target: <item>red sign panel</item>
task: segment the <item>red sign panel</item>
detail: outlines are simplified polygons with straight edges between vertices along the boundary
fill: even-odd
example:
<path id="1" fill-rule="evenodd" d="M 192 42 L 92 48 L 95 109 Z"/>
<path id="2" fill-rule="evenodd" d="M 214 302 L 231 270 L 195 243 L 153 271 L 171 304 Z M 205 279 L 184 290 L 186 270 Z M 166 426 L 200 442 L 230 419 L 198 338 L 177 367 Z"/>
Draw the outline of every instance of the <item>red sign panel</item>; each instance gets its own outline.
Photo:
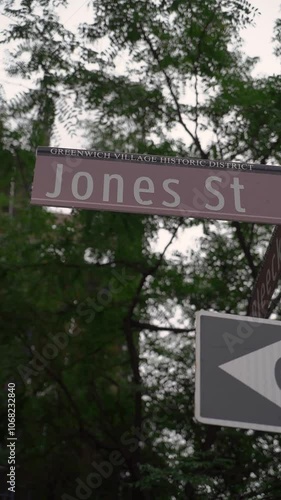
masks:
<path id="1" fill-rule="evenodd" d="M 281 226 L 277 226 L 273 233 L 256 281 L 252 294 L 247 314 L 251 316 L 266 318 L 272 296 L 280 278 L 281 278 Z"/>
<path id="2" fill-rule="evenodd" d="M 68 207 L 173 216 L 181 216 L 277 224 L 281 224 L 280 196 L 281 188 L 281 168 L 277 166 L 269 166 L 226 161 L 118 153 L 74 149 L 38 147 L 31 203 L 46 206 Z"/>

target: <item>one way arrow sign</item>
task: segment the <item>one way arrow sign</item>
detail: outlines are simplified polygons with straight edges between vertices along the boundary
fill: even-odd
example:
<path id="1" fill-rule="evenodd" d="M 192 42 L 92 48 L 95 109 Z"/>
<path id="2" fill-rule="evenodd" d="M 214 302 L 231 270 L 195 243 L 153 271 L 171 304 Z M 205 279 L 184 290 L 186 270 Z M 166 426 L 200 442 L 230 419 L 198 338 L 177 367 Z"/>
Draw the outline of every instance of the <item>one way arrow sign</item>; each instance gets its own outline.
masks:
<path id="1" fill-rule="evenodd" d="M 281 322 L 249 317 L 201 311 L 197 313 L 196 324 L 196 372 L 195 415 L 197 420 L 202 423 L 275 432 L 281 432 Z"/>

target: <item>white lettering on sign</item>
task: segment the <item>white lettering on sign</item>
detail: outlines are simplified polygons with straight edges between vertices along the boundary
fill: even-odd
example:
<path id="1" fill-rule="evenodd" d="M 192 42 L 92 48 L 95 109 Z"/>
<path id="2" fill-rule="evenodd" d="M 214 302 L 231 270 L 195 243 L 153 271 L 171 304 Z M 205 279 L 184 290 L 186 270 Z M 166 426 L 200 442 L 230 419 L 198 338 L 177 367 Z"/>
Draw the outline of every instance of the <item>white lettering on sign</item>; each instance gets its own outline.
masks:
<path id="1" fill-rule="evenodd" d="M 175 207 L 179 206 L 180 202 L 181 202 L 180 197 L 176 192 L 169 187 L 169 184 L 179 184 L 179 180 L 175 179 L 166 179 L 163 183 L 163 187 L 166 192 L 172 196 L 173 196 L 174 200 L 173 202 L 168 202 L 164 201 L 162 204 L 165 206 L 170 207 Z"/>
<path id="2" fill-rule="evenodd" d="M 121 174 L 106 174 L 103 175 L 103 185 L 99 191 L 103 193 L 102 197 L 102 201 L 111 203 L 114 196 L 118 203 L 124 203 L 124 180 Z M 84 201 L 89 199 L 92 195 L 94 190 L 94 183 L 93 176 L 87 172 L 75 172 L 71 184 L 71 191 L 75 199 Z M 133 192 L 135 200 L 139 205 L 146 206 L 153 204 L 153 196 L 145 196 L 146 193 L 151 195 L 155 193 L 155 186 L 153 180 L 147 176 L 141 176 L 134 181 Z M 205 189 L 218 199 L 216 204 L 205 203 L 205 208 L 211 211 L 217 212 L 222 210 L 225 205 L 225 199 L 222 193 L 217 189 L 216 184 L 220 184 L 220 189 L 224 188 L 222 184 L 223 178 L 214 175 L 207 178 L 205 182 Z M 162 184 L 163 190 L 172 197 L 171 201 L 161 201 L 161 204 L 166 207 L 173 208 L 178 207 L 181 203 L 180 195 L 170 185 L 179 185 L 179 179 L 168 178 L 164 180 Z M 62 189 L 63 169 L 63 164 L 58 163 L 56 166 L 56 171 L 54 191 L 46 193 L 46 197 L 55 199 L 59 197 Z M 234 205 L 237 212 L 245 212 L 245 208 L 241 207 L 241 191 L 245 187 L 239 183 L 239 178 L 234 177 L 233 182 L 230 186 L 234 193 Z M 278 270 L 281 266 L 281 242 L 277 242 L 278 260 Z"/>
<path id="3" fill-rule="evenodd" d="M 245 212 L 245 209 L 241 207 L 240 190 L 244 190 L 244 186 L 240 184 L 239 183 L 239 179 L 235 177 L 233 180 L 233 185 L 232 183 L 230 187 L 234 190 L 234 197 L 235 207 L 236 211 L 241 212 Z"/>
<path id="4" fill-rule="evenodd" d="M 52 198 L 57 198 L 60 194 L 61 190 L 62 180 L 63 164 L 57 164 L 57 167 L 55 185 L 54 191 L 53 193 L 47 192 L 46 195 L 47 197 Z"/>
<path id="5" fill-rule="evenodd" d="M 109 159 L 113 158 L 124 161 L 129 161 L 151 163 L 163 163 L 171 165 L 187 165 L 193 167 L 204 167 L 237 170 L 245 170 L 252 171 L 253 164 L 233 162 L 218 161 L 199 159 L 195 159 L 174 157 L 158 156 L 142 155 L 131 153 L 112 153 L 99 151 L 59 148 L 46 148 L 50 151 L 51 155 L 60 156 L 62 155 L 67 156 L 87 158 Z"/>
<path id="6" fill-rule="evenodd" d="M 143 200 L 140 195 L 140 193 L 154 193 L 154 185 L 152 180 L 148 177 L 143 176 L 145 177 L 140 177 L 135 181 L 134 186 L 134 196 L 136 201 L 141 205 L 150 205 L 153 203 L 152 200 Z M 148 187 L 141 187 L 142 182 L 143 183 L 147 183 Z"/>
<path id="7" fill-rule="evenodd" d="M 85 172 L 77 172 L 74 176 L 72 182 L 72 193 L 75 198 L 79 200 L 85 200 L 89 199 L 93 192 L 93 186 L 94 188 L 93 179 L 92 177 L 89 173 Z M 87 182 L 86 190 L 84 194 L 79 194 L 78 191 L 78 184 L 81 177 L 85 178 Z"/>
<path id="8" fill-rule="evenodd" d="M 219 177 L 215 176 L 211 176 L 207 178 L 205 182 L 205 186 L 207 190 L 218 198 L 218 204 L 214 206 L 207 204 L 204 206 L 209 210 L 213 210 L 217 211 L 221 210 L 224 206 L 224 199 L 223 195 L 212 186 L 212 182 L 215 181 L 221 183 L 222 181 L 223 180 Z"/>
<path id="9" fill-rule="evenodd" d="M 222 183 L 222 179 L 217 176 L 211 176 L 206 179 L 205 184 L 205 188 L 212 194 L 217 197 L 218 201 L 217 205 L 210 205 L 209 203 L 205 204 L 205 208 L 209 210 L 219 211 L 225 206 L 225 201 L 223 196 L 211 183 L 216 182 Z M 236 211 L 241 213 L 247 211 L 241 207 L 241 200 L 240 191 L 244 189 L 243 185 L 239 183 L 239 178 L 233 178 L 233 183 L 229 186 L 234 192 L 234 203 Z"/>
<path id="10" fill-rule="evenodd" d="M 117 181 L 117 202 L 119 203 L 123 203 L 124 182 L 122 176 L 118 174 L 108 175 L 110 174 L 105 174 L 104 177 L 103 197 L 103 201 L 109 201 L 109 194 L 110 182 L 112 179 Z"/>
<path id="11" fill-rule="evenodd" d="M 86 172 L 77 172 L 74 176 L 72 182 L 72 193 L 75 198 L 79 200 L 85 200 L 89 199 L 93 192 L 94 184 L 92 176 Z M 118 203 L 123 203 L 124 199 L 124 181 L 122 176 L 118 174 L 104 174 L 103 189 L 103 197 L 102 201 L 107 202 L 112 202 L 112 197 L 110 197 L 112 180 L 117 182 L 116 198 Z M 134 186 L 134 197 L 138 204 L 143 205 L 150 205 L 154 202 L 150 199 L 148 200 L 144 200 L 140 193 L 149 193 L 153 194 L 155 190 L 154 184 L 151 178 L 143 176 L 136 179 Z M 172 196 L 173 201 L 163 201 L 162 204 L 167 207 L 176 207 L 180 205 L 181 201 L 179 194 L 170 187 L 171 184 L 179 184 L 179 179 L 167 179 L 163 181 L 163 188 L 165 192 Z M 62 187 L 63 164 L 57 164 L 54 192 L 46 192 L 46 196 L 50 198 L 56 198 L 60 196 Z M 86 180 L 86 190 L 84 194 L 78 191 L 79 180 L 84 177 Z"/>

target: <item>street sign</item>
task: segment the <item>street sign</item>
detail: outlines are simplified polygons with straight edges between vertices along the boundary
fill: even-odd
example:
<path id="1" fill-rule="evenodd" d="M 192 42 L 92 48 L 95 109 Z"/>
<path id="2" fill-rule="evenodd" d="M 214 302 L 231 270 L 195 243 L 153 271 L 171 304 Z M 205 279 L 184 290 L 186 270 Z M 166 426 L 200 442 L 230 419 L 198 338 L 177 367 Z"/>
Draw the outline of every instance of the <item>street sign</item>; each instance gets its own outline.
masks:
<path id="1" fill-rule="evenodd" d="M 195 416 L 198 421 L 207 424 L 268 431 L 281 433 L 281 322 L 235 315 L 199 311 L 196 318 L 196 379 L 195 402 Z"/>
<path id="2" fill-rule="evenodd" d="M 260 165 L 243 162 L 187 158 L 94 151 L 90 150 L 40 147 L 37 151 L 37 155 L 31 202 L 38 205 L 64 207 L 71 207 L 122 212 L 230 220 L 276 224 L 281 224 L 280 198 L 281 186 L 281 167 Z"/>
<path id="3" fill-rule="evenodd" d="M 277 226 L 274 230 L 262 263 L 261 268 L 254 286 L 247 313 L 249 316 L 262 317 L 267 317 L 270 301 L 280 278 L 281 278 L 281 226 Z"/>

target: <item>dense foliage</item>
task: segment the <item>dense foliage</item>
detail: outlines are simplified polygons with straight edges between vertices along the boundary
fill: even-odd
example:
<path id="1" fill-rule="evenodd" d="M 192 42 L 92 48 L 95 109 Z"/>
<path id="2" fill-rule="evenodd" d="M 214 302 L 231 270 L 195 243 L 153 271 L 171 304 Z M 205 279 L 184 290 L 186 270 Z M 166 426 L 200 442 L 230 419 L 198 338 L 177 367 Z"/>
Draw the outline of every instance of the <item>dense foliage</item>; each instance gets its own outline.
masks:
<path id="1" fill-rule="evenodd" d="M 261 257 L 273 228 L 260 225 L 76 210 L 64 217 L 30 205 L 30 193 L 37 145 L 59 145 L 58 124 L 64 124 L 74 143 L 77 129 L 84 128 L 88 147 L 107 150 L 245 160 L 265 163 L 281 161 L 280 77 L 253 78 L 251 71 L 257 61 L 244 55 L 239 32 L 255 20 L 256 11 L 248 0 L 138 0 L 93 1 L 77 33 L 68 30 L 58 16 L 68 4 L 67 0 L 2 0 L 2 10 L 12 20 L 1 41 L 10 48 L 9 77 L 22 76 L 29 87 L 10 101 L 1 95 L 0 140 L 1 187 L 0 202 L 0 290 L 1 386 L 1 432 L 6 436 L 7 421 L 6 390 L 8 381 L 16 382 L 17 412 L 17 498 L 33 500 L 114 499 L 279 499 L 281 495 L 278 435 L 201 425 L 194 421 L 194 313 L 200 309 L 244 314 Z M 0 493 L 6 492 L 7 449 L 4 439 L 0 454 L 4 485 Z M 199 249 L 189 251 L 189 239 L 195 226 L 202 230 Z M 276 20 L 275 53 L 280 58 L 280 20 Z M 172 248 L 179 234 L 187 243 L 183 252 Z M 160 233 L 167 239 L 161 250 L 154 248 Z M 278 318 L 280 311 L 278 299 L 274 311 Z"/>

